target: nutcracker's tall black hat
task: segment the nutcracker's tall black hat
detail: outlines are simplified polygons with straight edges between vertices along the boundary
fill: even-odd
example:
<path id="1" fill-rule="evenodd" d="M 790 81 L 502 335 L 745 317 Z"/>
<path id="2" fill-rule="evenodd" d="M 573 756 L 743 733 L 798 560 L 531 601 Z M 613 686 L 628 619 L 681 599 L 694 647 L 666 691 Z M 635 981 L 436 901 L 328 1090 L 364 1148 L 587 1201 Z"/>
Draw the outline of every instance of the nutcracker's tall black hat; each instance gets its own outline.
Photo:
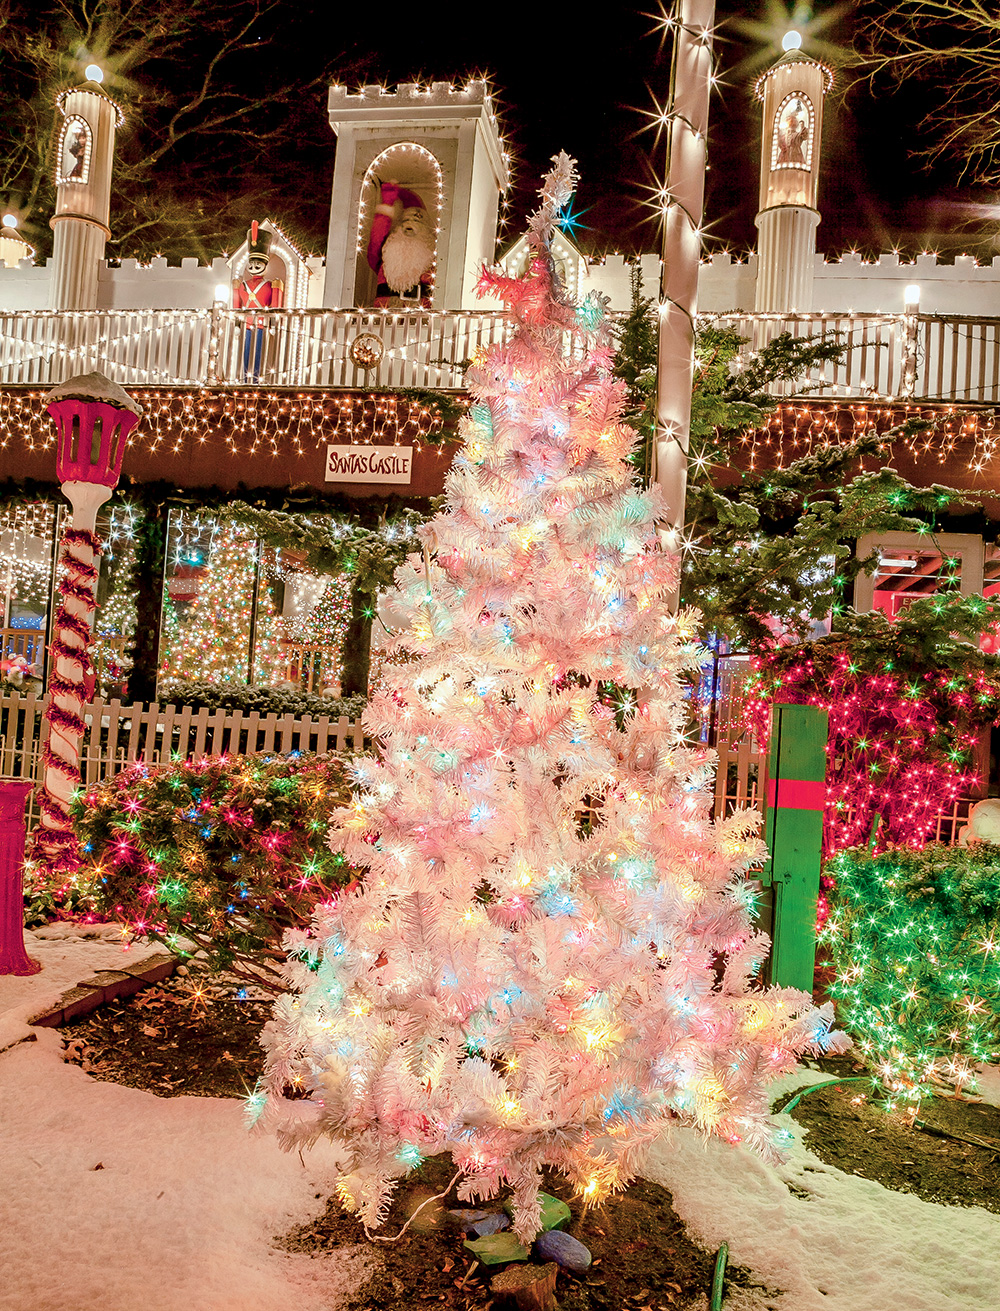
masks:
<path id="1" fill-rule="evenodd" d="M 272 238 L 271 232 L 260 229 L 257 221 L 253 221 L 247 235 L 248 248 L 247 257 L 259 256 L 265 260 L 269 260 L 269 250 Z"/>

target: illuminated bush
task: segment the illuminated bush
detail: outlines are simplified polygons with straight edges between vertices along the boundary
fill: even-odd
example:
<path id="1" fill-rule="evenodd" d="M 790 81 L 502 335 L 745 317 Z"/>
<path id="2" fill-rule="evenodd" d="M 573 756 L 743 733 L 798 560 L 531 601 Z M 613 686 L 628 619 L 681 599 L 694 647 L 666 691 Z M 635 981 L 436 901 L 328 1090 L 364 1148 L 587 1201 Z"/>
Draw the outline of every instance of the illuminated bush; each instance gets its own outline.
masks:
<path id="1" fill-rule="evenodd" d="M 855 1040 L 859 1054 L 888 1089 L 890 1103 L 917 1100 L 938 1082 L 961 1088 L 972 1081 L 976 1064 L 995 1061 L 1000 1053 L 1000 847 L 982 844 L 967 848 L 929 844 L 921 850 L 895 847 L 873 856 L 863 847 L 843 850 L 828 865 L 836 886 L 832 912 L 820 935 L 837 972 L 832 991 L 840 1019 Z"/>
<path id="2" fill-rule="evenodd" d="M 773 701 L 814 705 L 829 711 L 824 842 L 825 855 L 866 842 L 876 816 L 880 817 L 879 844 L 898 842 L 917 847 L 933 837 L 937 818 L 976 785 L 972 753 L 984 730 L 1000 718 L 1000 659 L 979 649 L 980 634 L 998 619 L 996 598 L 933 595 L 914 602 L 890 622 L 880 611 L 860 615 L 848 610 L 836 616 L 831 636 L 798 646 L 783 646 L 755 657 L 755 671 L 745 710 L 759 741 L 765 741 Z"/>
<path id="3" fill-rule="evenodd" d="M 351 868 L 325 845 L 332 812 L 349 801 L 350 794 L 339 759 L 294 754 L 290 756 L 219 756 L 160 765 L 140 763 L 79 794 L 74 804 L 74 821 L 87 863 L 77 881 L 90 889 L 100 913 L 121 920 L 130 936 L 151 936 L 175 950 L 184 938 L 205 949 L 211 963 L 277 990 L 284 929 L 307 924 L 313 907 L 352 877 Z"/>

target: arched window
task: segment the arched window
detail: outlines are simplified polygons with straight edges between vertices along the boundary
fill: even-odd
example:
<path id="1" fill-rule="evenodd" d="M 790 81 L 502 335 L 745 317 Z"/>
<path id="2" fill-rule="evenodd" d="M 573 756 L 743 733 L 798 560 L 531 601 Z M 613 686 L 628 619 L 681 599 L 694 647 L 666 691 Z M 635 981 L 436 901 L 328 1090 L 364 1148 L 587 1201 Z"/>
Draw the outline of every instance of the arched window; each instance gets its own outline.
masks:
<path id="1" fill-rule="evenodd" d="M 436 157 L 426 147 L 414 142 L 399 142 L 381 151 L 366 168 L 361 188 L 356 235 L 357 263 L 355 285 L 355 304 L 360 306 L 374 303 L 375 277 L 367 263 L 367 250 L 373 217 L 381 196 L 381 184 L 392 179 L 403 187 L 416 193 L 423 203 L 433 230 L 436 256 L 444 197 L 443 171 Z"/>
<path id="2" fill-rule="evenodd" d="M 776 112 L 773 126 L 771 148 L 771 170 L 784 169 L 810 170 L 812 165 L 815 112 L 811 101 L 802 91 L 795 91 L 784 97 Z"/>
<path id="3" fill-rule="evenodd" d="M 73 114 L 67 117 L 64 121 L 58 144 L 57 154 L 56 185 L 67 183 L 87 184 L 89 177 L 92 148 L 92 131 L 89 124 L 82 116 Z"/>

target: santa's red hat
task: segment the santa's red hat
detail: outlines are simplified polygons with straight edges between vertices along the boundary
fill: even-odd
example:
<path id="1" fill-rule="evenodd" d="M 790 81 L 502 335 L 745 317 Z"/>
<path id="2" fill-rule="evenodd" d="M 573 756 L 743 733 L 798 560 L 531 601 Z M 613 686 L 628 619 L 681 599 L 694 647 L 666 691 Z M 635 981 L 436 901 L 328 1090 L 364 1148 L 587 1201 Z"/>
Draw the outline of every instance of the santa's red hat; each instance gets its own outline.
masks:
<path id="1" fill-rule="evenodd" d="M 425 210 L 424 203 L 418 194 L 404 187 L 399 187 L 398 199 L 402 204 L 404 210 L 411 209 L 416 209 Z"/>

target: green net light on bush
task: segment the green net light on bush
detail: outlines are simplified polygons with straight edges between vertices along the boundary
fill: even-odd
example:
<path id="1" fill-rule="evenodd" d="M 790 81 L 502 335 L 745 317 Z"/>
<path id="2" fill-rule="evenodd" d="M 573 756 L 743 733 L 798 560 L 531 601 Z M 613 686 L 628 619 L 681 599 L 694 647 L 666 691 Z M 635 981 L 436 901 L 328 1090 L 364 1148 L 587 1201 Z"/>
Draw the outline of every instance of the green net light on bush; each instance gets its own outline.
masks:
<path id="1" fill-rule="evenodd" d="M 961 1090 L 974 1086 L 976 1065 L 997 1061 L 1000 1050 L 1000 847 L 985 843 L 963 848 L 930 843 L 920 851 L 896 846 L 874 856 L 862 847 L 838 852 L 827 866 L 837 885 L 832 912 L 820 935 L 837 973 L 831 990 L 841 1021 L 855 1039 L 857 1051 L 882 1082 L 890 1107 L 916 1102 L 940 1085 Z"/>
<path id="2" fill-rule="evenodd" d="M 333 812 L 351 800 L 340 760 L 294 753 L 289 756 L 225 756 L 161 764 L 138 762 L 120 774 L 80 792 L 74 803 L 74 822 L 86 862 L 79 879 L 88 882 L 99 912 L 122 921 L 128 937 L 153 937 L 175 950 L 186 940 L 205 950 L 211 963 L 275 990 L 278 986 L 278 969 L 283 959 L 281 939 L 285 929 L 307 924 L 314 905 L 354 878 L 349 864 L 327 847 L 326 837 Z"/>

